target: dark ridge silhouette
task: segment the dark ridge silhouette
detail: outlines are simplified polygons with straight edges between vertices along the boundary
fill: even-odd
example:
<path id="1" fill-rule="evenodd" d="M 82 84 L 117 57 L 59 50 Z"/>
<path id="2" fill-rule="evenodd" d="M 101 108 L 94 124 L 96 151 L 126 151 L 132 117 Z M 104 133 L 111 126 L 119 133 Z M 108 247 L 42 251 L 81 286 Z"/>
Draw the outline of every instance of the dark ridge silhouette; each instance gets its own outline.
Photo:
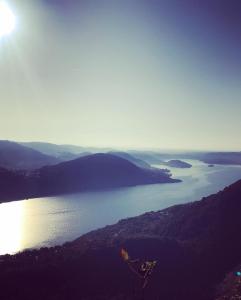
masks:
<path id="1" fill-rule="evenodd" d="M 45 248 L 38 250 L 28 251 L 12 256 L 7 255 L 0 257 L 1 270 L 0 275 L 0 299 L 6 299 L 30 300 L 51 299 L 72 300 L 76 299 L 97 300 L 103 299 L 122 300 L 141 299 L 152 300 L 156 299 L 181 300 L 215 300 L 216 286 L 224 279 L 225 274 L 240 264 L 241 258 L 241 241 L 240 237 L 241 227 L 241 180 L 216 194 L 205 198 L 200 201 L 187 204 L 174 206 L 161 211 L 147 213 L 138 217 L 123 220 L 114 225 L 97 230 L 83 236 L 76 240 L 61 247 Z M 123 246 L 132 258 L 151 259 L 157 260 L 157 265 L 144 292 L 140 292 L 141 283 L 138 278 L 121 259 L 119 252 Z"/>
<path id="2" fill-rule="evenodd" d="M 23 169 L 27 169 L 29 170 L 39 168 L 46 165 L 51 165 L 56 164 L 60 162 L 57 158 L 44 154 L 40 152 L 27 147 L 21 145 L 17 143 L 8 141 L 0 141 L 0 166 L 4 168 L 15 170 Z"/>
<path id="3" fill-rule="evenodd" d="M 124 159 L 110 154 L 94 154 L 65 162 L 52 166 L 48 166 L 29 172 L 24 171 L 20 172 L 7 171 L 3 169 L 1 174 L 2 182 L 4 182 L 4 186 L 0 191 L 0 201 L 15 200 L 25 198 L 31 198 L 77 192 L 99 190 L 104 189 L 138 185 L 160 183 L 172 183 L 181 181 L 171 178 L 168 172 L 157 169 L 143 169 Z"/>

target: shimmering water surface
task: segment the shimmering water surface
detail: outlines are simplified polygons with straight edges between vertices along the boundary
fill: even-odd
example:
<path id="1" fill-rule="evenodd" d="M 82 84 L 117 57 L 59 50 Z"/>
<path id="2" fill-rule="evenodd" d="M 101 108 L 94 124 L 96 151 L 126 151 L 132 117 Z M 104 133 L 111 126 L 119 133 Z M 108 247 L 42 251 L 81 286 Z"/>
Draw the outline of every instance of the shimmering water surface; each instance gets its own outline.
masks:
<path id="1" fill-rule="evenodd" d="M 184 181 L 180 183 L 170 184 L 159 184 L 122 188 L 105 191 L 95 192 L 88 192 L 54 197 L 42 198 L 12 202 L 0 204 L 0 254 L 13 253 L 29 248 L 47 246 L 51 246 L 72 240 L 89 231 L 95 229 L 114 223 L 121 219 L 141 214 L 147 211 L 163 209 L 171 205 L 183 203 L 198 200 L 210 194 L 215 193 L 230 184 L 241 178 L 241 167 L 237 166 L 216 166 L 212 168 L 202 162 L 190 160 L 185 160 L 194 166 L 189 169 L 185 169 L 169 168 L 172 172 L 174 178 L 178 178 Z"/>

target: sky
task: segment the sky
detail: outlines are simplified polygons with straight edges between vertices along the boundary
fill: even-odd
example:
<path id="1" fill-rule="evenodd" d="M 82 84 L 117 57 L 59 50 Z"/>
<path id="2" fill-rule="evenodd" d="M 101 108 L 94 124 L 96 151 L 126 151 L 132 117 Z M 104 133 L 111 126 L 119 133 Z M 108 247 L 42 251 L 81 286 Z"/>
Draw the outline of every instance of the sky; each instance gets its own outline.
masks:
<path id="1" fill-rule="evenodd" d="M 16 28 L 11 34 L 0 38 L 0 139 L 20 141 L 42 141 L 63 144 L 74 144 L 86 146 L 123 148 L 213 150 L 241 150 L 241 4 L 240 0 L 81 0 L 6 0 L 16 17 Z"/>

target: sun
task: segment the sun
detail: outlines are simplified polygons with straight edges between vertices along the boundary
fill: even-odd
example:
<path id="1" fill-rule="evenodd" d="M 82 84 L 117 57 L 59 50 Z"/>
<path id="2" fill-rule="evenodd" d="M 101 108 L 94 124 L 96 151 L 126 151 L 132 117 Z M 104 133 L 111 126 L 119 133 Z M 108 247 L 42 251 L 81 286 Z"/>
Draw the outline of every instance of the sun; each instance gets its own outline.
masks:
<path id="1" fill-rule="evenodd" d="M 13 13 L 8 5 L 4 1 L 0 1 L 0 38 L 3 36 L 8 35 L 14 30 L 16 22 L 16 19 Z"/>

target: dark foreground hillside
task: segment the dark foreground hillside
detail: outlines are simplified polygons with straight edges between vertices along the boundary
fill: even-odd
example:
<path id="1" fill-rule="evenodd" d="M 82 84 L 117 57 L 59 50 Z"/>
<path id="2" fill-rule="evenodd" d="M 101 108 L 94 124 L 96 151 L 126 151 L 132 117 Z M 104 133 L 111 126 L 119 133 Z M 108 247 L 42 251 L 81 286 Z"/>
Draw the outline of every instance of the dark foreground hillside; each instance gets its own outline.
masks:
<path id="1" fill-rule="evenodd" d="M 176 206 L 157 212 L 152 212 L 133 218 L 123 220 L 114 225 L 87 234 L 73 242 L 60 247 L 30 251 L 12 256 L 5 256 L 1 258 L 0 287 L 0 299 L 16 300 L 21 299 L 29 300 L 36 299 L 56 300 L 83 299 L 157 299 L 180 300 L 214 300 L 218 284 L 224 279 L 225 274 L 241 263 L 241 241 L 240 237 L 241 227 L 241 180 L 222 191 L 194 203 Z M 140 290 L 141 283 L 139 278 L 131 272 L 126 263 L 122 261 L 119 254 L 121 246 L 126 248 L 132 257 L 146 260 L 157 259 L 157 265 L 144 292 Z"/>
<path id="2" fill-rule="evenodd" d="M 229 272 L 226 275 L 223 281 L 218 285 L 216 293 L 216 297 L 215 300 L 237 300 L 241 299 L 241 264 L 239 264 Z"/>

